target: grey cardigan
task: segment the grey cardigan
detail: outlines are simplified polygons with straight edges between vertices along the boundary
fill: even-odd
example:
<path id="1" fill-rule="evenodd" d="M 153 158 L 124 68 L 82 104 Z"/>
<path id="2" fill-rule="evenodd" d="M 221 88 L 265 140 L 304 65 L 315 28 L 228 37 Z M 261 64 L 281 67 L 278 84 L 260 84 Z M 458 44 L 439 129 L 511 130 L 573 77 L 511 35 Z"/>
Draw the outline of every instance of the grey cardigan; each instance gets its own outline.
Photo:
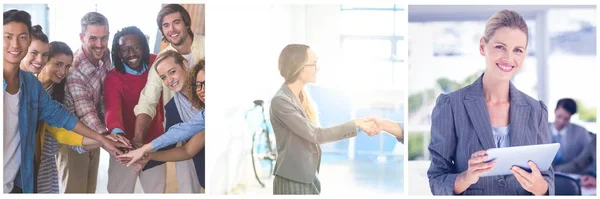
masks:
<path id="1" fill-rule="evenodd" d="M 346 123 L 328 128 L 321 128 L 312 123 L 308 118 L 300 103 L 286 84 L 283 84 L 280 89 L 272 99 L 270 107 L 270 117 L 276 139 L 277 152 L 278 154 L 274 171 L 275 175 L 299 182 L 306 183 L 311 183 L 314 181 L 316 172 L 320 169 L 321 151 L 320 144 L 331 142 L 353 137 L 357 135 L 357 130 L 355 124 L 351 121 Z"/>
<path id="2" fill-rule="evenodd" d="M 432 158 L 431 164 L 427 173 L 431 190 L 434 195 L 454 195 L 453 188 L 457 175 L 468 169 L 468 160 L 473 152 L 495 148 L 490 119 L 483 94 L 482 74 L 474 83 L 447 95 L 443 94 L 439 96 L 432 114 L 431 141 L 428 148 Z M 551 139 L 548 133 L 548 115 L 547 108 L 543 102 L 534 99 L 519 91 L 510 83 L 509 93 L 510 101 L 509 115 L 510 119 L 510 146 L 516 146 L 542 144 L 550 143 Z M 470 195 L 528 195 L 532 194 L 522 188 L 514 176 L 508 175 L 504 176 L 481 177 L 478 181 L 461 194 Z M 549 186 L 548 194 L 554 195 L 554 173 L 552 167 L 546 171 L 542 171 L 542 174 Z"/>

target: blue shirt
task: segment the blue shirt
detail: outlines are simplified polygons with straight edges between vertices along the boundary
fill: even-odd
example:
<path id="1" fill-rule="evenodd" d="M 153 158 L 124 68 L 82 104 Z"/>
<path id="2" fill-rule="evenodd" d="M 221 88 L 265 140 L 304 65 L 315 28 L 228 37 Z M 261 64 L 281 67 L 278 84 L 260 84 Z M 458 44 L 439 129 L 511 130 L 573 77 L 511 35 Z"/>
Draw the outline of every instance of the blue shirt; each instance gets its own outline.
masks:
<path id="1" fill-rule="evenodd" d="M 139 72 L 133 69 L 124 62 L 123 63 L 125 70 L 126 73 L 134 75 L 141 75 L 149 68 L 148 65 L 144 64 L 143 63 L 142 70 Z"/>
<path id="2" fill-rule="evenodd" d="M 499 148 L 511 147 L 510 146 L 510 141 L 509 126 L 499 127 L 493 127 L 492 125 L 492 131 L 496 147 Z"/>
<path id="3" fill-rule="evenodd" d="M 19 70 L 19 83 L 21 91 L 19 95 L 19 109 L 24 111 L 19 111 L 19 127 L 21 147 L 21 164 L 17 175 L 13 183 L 22 189 L 24 193 L 34 193 L 34 161 L 36 132 L 37 123 L 40 119 L 52 126 L 63 128 L 68 130 L 72 130 L 78 122 L 78 118 L 59 103 L 53 100 L 43 87 L 38 79 L 31 73 Z M 4 79 L 4 92 L 6 92 L 7 83 Z"/>
<path id="4" fill-rule="evenodd" d="M 187 140 L 196 134 L 200 132 L 205 130 L 205 120 L 204 109 L 199 112 L 189 121 L 181 123 L 174 125 L 167 130 L 164 134 L 155 139 L 151 142 L 152 146 L 152 150 L 157 150 L 179 142 Z"/>

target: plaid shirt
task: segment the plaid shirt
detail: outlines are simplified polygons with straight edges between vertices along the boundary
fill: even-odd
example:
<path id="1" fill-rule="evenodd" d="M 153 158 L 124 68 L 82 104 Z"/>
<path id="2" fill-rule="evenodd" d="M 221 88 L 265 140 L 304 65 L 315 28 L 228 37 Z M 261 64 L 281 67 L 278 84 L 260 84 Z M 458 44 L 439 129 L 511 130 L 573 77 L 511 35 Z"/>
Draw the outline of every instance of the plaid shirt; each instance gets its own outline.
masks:
<path id="1" fill-rule="evenodd" d="M 108 131 L 104 122 L 105 110 L 104 106 L 103 91 L 104 80 L 108 72 L 112 67 L 108 50 L 106 55 L 99 62 L 99 66 L 94 66 L 87 58 L 82 47 L 74 53 L 74 58 L 72 67 L 69 69 L 69 73 L 66 78 L 66 82 L 65 105 L 70 111 L 75 113 L 84 124 L 93 130 L 99 133 L 104 133 Z"/>

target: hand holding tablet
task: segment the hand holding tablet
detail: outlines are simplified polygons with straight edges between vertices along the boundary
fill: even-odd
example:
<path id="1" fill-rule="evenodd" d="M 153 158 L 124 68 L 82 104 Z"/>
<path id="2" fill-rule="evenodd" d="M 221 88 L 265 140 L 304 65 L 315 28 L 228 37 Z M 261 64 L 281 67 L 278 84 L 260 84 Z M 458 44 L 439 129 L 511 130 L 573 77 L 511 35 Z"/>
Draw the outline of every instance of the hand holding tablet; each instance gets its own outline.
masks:
<path id="1" fill-rule="evenodd" d="M 540 171 L 545 171 L 549 169 L 554 158 L 558 151 L 560 144 L 558 143 L 554 143 L 550 144 L 533 145 L 490 149 L 486 151 L 488 157 L 486 162 L 495 161 L 496 164 L 491 171 L 481 175 L 481 177 L 503 175 L 511 175 L 511 169 L 514 165 L 531 173 L 531 167 L 529 164 L 529 160 L 535 163 Z"/>
<path id="2" fill-rule="evenodd" d="M 468 169 L 458 175 L 456 179 L 454 189 L 455 193 L 461 193 L 471 185 L 477 183 L 480 177 L 504 175 L 514 175 L 521 186 L 526 190 L 536 195 L 543 195 L 547 193 L 548 189 L 548 184 L 542 176 L 541 171 L 545 171 L 549 169 L 552 162 L 561 144 L 555 143 L 551 144 L 534 145 L 500 148 L 495 148 L 487 150 L 483 150 L 473 153 L 468 161 Z"/>

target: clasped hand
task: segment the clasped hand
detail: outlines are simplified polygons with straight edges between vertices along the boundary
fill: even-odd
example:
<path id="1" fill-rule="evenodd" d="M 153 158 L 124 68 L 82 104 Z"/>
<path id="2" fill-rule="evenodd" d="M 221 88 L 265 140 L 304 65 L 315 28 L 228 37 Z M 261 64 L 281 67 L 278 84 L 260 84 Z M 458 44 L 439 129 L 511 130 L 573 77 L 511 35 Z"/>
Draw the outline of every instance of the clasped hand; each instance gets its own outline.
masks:
<path id="1" fill-rule="evenodd" d="M 380 125 L 376 124 L 378 123 L 376 122 L 377 118 L 373 117 L 371 118 L 363 119 L 359 119 L 355 120 L 355 122 L 356 126 L 366 133 L 366 134 L 370 136 L 374 136 L 376 135 L 383 130 Z"/>

